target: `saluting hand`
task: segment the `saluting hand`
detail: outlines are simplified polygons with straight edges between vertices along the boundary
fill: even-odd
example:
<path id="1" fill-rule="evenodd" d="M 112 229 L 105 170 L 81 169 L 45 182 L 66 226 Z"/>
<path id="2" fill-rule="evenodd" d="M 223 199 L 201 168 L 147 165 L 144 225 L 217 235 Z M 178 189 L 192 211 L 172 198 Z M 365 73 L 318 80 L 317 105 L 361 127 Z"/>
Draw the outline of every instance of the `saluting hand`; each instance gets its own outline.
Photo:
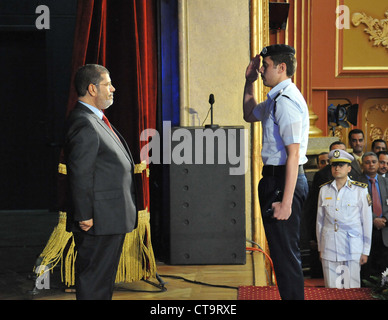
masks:
<path id="1" fill-rule="evenodd" d="M 260 62 L 260 55 L 256 55 L 251 61 L 247 68 L 246 73 L 246 79 L 247 81 L 252 83 L 256 81 L 257 80 L 259 76 Z"/>

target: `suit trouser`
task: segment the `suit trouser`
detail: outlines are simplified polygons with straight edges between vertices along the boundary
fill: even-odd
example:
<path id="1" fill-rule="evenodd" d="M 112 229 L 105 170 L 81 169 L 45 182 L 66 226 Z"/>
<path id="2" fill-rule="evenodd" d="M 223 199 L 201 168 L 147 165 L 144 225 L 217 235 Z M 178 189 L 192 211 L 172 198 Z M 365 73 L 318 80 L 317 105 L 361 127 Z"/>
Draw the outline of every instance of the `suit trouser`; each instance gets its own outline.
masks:
<path id="1" fill-rule="evenodd" d="M 361 267 L 361 273 L 362 279 L 371 280 L 370 276 L 380 277 L 381 273 L 385 271 L 388 265 L 388 247 L 385 246 L 383 240 L 382 229 L 378 230 L 373 226 L 372 237 L 372 243 L 370 252 L 367 263 Z"/>
<path id="2" fill-rule="evenodd" d="M 75 269 L 76 275 L 76 294 L 77 300 L 111 300 L 113 294 L 114 286 L 118 265 L 120 258 L 125 234 L 97 236 L 91 235 L 84 232 L 75 232 L 74 236 L 77 253 Z"/>
<path id="3" fill-rule="evenodd" d="M 292 206 L 292 214 L 288 220 L 277 220 L 273 218 L 263 218 L 263 222 L 270 251 L 270 255 L 274 265 L 275 273 L 278 287 L 280 295 L 283 300 L 304 300 L 304 281 L 299 244 L 300 236 L 300 222 L 303 203 L 307 196 L 308 190 L 307 180 L 304 174 L 299 174 L 295 189 Z M 263 177 L 260 181 L 259 186 L 259 196 L 262 214 L 266 210 L 265 205 L 267 199 L 270 199 L 276 190 L 284 191 L 284 175 L 280 176 L 265 176 L 263 173 Z"/>

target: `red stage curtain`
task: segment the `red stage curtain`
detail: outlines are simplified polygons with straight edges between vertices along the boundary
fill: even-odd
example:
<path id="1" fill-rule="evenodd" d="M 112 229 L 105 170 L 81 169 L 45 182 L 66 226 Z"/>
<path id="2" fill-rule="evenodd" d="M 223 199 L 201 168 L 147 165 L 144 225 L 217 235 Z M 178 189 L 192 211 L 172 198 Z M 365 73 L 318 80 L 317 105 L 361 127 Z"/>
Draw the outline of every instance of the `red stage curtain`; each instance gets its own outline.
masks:
<path id="1" fill-rule="evenodd" d="M 106 20 L 106 4 L 107 0 L 79 0 L 78 2 L 73 49 L 71 77 L 71 81 L 67 111 L 67 115 L 74 107 L 77 100 L 77 95 L 74 86 L 73 80 L 78 68 L 87 63 L 97 63 L 105 66 L 106 62 L 105 57 Z"/>
<path id="2" fill-rule="evenodd" d="M 79 0 L 78 4 L 72 63 L 72 80 L 79 67 L 88 63 L 96 63 L 106 66 L 111 73 L 112 83 L 116 89 L 114 103 L 106 112 L 108 118 L 124 137 L 129 145 L 136 163 L 140 163 L 140 151 L 146 142 L 140 142 L 140 135 L 143 130 L 156 127 L 157 79 L 157 49 L 156 26 L 156 0 L 109 1 L 105 0 Z M 140 199 L 143 203 L 143 209 L 149 207 L 149 185 L 146 170 L 141 174 Z M 71 111 L 75 106 L 77 99 L 73 83 L 71 83 L 67 112 Z"/>

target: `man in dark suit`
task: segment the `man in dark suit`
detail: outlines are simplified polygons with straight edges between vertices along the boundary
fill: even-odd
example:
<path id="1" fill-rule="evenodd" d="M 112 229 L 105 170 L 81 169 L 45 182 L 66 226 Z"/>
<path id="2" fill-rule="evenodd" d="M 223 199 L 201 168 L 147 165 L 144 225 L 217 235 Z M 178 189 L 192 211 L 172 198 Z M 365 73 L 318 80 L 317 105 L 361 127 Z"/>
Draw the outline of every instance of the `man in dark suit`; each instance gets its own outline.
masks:
<path id="1" fill-rule="evenodd" d="M 388 173 L 387 175 L 388 169 L 388 151 L 381 151 L 378 153 L 377 154 L 379 162 L 378 174 L 388 179 Z"/>
<path id="2" fill-rule="evenodd" d="M 363 182 L 368 183 L 368 189 L 372 199 L 373 224 L 372 243 L 370 254 L 367 264 L 362 267 L 362 279 L 368 279 L 371 275 L 376 276 L 380 276 L 383 271 L 388 267 L 388 229 L 387 225 L 388 215 L 388 205 L 387 201 L 388 197 L 388 180 L 378 174 L 377 175 L 378 166 L 378 159 L 376 154 L 372 152 L 366 152 L 363 156 L 362 160 L 363 162 L 363 170 L 364 174 L 363 178 Z M 379 199 L 375 199 L 372 188 L 373 180 L 370 179 L 376 179 L 375 183 L 377 192 L 376 195 Z M 378 204 L 374 203 L 378 200 Z"/>
<path id="3" fill-rule="evenodd" d="M 75 85 L 79 99 L 77 105 L 68 117 L 65 147 L 65 154 L 69 181 L 70 207 L 68 211 L 68 231 L 73 232 L 77 251 L 76 264 L 76 289 L 77 299 L 107 300 L 112 299 L 115 279 L 125 234 L 132 231 L 136 226 L 137 213 L 135 188 L 133 175 L 134 165 L 129 149 L 120 135 L 109 123 L 105 118 L 103 111 L 113 104 L 114 87 L 111 82 L 109 71 L 100 65 L 85 65 L 78 70 L 75 79 Z"/>
<path id="4" fill-rule="evenodd" d="M 376 139 L 372 141 L 371 151 L 378 155 L 379 152 L 383 151 L 387 151 L 387 144 L 385 140 L 381 139 Z"/>
<path id="5" fill-rule="evenodd" d="M 364 153 L 365 141 L 364 134 L 362 130 L 360 129 L 353 129 L 348 133 L 349 144 L 352 149 L 353 150 L 351 154 L 354 158 L 355 159 L 352 163 L 351 165 L 353 169 L 358 175 L 362 175 L 362 157 Z"/>

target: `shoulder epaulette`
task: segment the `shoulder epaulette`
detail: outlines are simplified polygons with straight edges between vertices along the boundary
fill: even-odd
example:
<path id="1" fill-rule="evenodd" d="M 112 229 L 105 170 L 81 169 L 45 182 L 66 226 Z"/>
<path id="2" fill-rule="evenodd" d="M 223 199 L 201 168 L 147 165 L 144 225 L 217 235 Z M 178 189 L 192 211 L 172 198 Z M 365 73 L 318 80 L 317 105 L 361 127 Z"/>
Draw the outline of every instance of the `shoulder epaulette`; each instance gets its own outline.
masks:
<path id="1" fill-rule="evenodd" d="M 274 100 L 277 101 L 282 97 L 289 98 L 287 99 L 292 100 L 288 95 L 282 94 L 278 94 L 280 95 L 276 96 Z"/>
<path id="2" fill-rule="evenodd" d="M 322 187 L 333 182 L 333 180 L 331 180 L 319 186 L 320 189 Z"/>
<path id="3" fill-rule="evenodd" d="M 367 183 L 363 183 L 358 181 L 350 181 L 351 184 L 357 186 L 364 188 L 367 188 L 368 186 L 368 184 Z"/>

